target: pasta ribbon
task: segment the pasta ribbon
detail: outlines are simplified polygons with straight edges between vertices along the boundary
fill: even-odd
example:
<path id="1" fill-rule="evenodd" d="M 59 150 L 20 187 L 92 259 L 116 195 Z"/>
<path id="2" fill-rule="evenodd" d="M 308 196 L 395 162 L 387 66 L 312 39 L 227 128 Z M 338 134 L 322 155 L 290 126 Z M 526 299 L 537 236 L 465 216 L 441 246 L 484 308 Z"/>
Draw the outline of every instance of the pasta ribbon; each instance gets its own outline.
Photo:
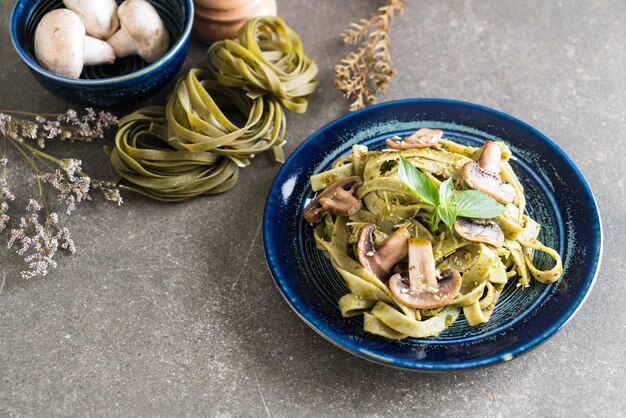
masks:
<path id="1" fill-rule="evenodd" d="M 274 17 L 258 17 L 248 20 L 239 32 L 236 40 L 224 40 L 212 44 L 207 53 L 209 69 L 213 72 L 217 81 L 224 86 L 249 89 L 255 95 L 262 95 L 268 92 L 281 102 L 287 109 L 299 113 L 305 113 L 308 103 L 303 97 L 315 91 L 318 83 L 316 77 L 318 70 L 316 65 L 303 51 L 301 40 L 281 19 Z"/>
<path id="2" fill-rule="evenodd" d="M 282 149 L 286 127 L 286 119 L 281 106 L 269 96 L 249 97 L 244 91 L 226 88 L 215 81 L 209 72 L 193 68 L 187 75 L 179 80 L 165 107 L 148 107 L 130 114 L 120 119 L 114 149 L 108 151 L 113 166 L 120 176 L 129 183 L 126 188 L 158 200 L 167 201 L 182 201 L 201 195 L 221 193 L 231 189 L 236 183 L 238 176 L 238 168 L 246 166 L 256 154 L 272 149 L 277 161 L 284 161 Z M 244 117 L 245 123 L 239 127 L 225 115 L 226 110 L 238 112 Z"/>

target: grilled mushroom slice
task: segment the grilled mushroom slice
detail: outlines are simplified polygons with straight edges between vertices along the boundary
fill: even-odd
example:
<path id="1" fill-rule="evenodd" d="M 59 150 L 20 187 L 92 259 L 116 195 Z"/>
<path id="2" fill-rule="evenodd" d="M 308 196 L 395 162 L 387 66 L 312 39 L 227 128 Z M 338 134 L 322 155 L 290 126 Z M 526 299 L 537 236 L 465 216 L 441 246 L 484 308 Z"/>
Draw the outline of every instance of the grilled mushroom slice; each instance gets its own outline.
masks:
<path id="1" fill-rule="evenodd" d="M 406 227 L 399 228 L 390 235 L 376 248 L 374 238 L 374 234 L 377 227 L 373 224 L 366 224 L 361 227 L 359 233 L 357 247 L 357 253 L 358 259 L 361 265 L 373 273 L 381 280 L 386 280 L 389 276 L 394 266 L 407 256 L 408 250 L 408 241 L 410 237 L 410 233 Z"/>
<path id="2" fill-rule="evenodd" d="M 461 275 L 457 270 L 451 269 L 444 270 L 439 276 L 436 271 L 431 241 L 421 238 L 411 238 L 408 247 L 409 259 L 409 278 L 403 277 L 399 274 L 393 275 L 389 280 L 389 287 L 393 295 L 398 301 L 407 306 L 420 309 L 432 309 L 446 305 L 458 294 L 461 284 Z"/>
<path id="3" fill-rule="evenodd" d="M 485 143 L 478 163 L 472 161 L 465 164 L 462 169 L 461 173 L 462 177 L 471 188 L 485 193 L 489 195 L 499 202 L 505 204 L 514 202 L 516 198 L 515 190 L 512 185 L 500 178 L 500 162 L 502 151 L 499 145 L 488 139 Z"/>
<path id="4" fill-rule="evenodd" d="M 454 224 L 454 228 L 459 235 L 469 241 L 486 243 L 497 247 L 502 246 L 504 239 L 504 233 L 495 221 L 484 219 L 457 218 Z"/>
<path id="5" fill-rule="evenodd" d="M 401 138 L 397 136 L 386 139 L 386 143 L 389 147 L 403 150 L 415 148 L 427 148 L 431 147 L 440 149 L 438 143 L 444 133 L 440 130 L 435 130 L 426 128 L 422 128 L 405 138 Z"/>
<path id="6" fill-rule="evenodd" d="M 355 191 L 362 186 L 363 182 L 361 178 L 357 176 L 352 176 L 337 180 L 330 185 L 310 202 L 304 210 L 303 215 L 306 221 L 312 223 L 316 223 L 321 221 L 324 215 L 328 213 L 335 215 L 352 216 L 362 208 L 362 203 L 354 195 Z"/>

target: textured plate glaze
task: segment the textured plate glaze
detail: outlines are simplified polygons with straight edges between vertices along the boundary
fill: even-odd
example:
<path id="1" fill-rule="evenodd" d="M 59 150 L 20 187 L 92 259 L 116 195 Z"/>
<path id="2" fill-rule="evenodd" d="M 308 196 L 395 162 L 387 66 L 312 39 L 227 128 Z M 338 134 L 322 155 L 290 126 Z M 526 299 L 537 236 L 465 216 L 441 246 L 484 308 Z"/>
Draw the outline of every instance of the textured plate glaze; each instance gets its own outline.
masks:
<path id="1" fill-rule="evenodd" d="M 266 258 L 275 282 L 288 303 L 308 325 L 333 343 L 358 356 L 382 364 L 414 370 L 441 371 L 473 368 L 510 360 L 535 347 L 558 331 L 575 313 L 585 300 L 596 278 L 601 256 L 602 236 L 600 217 L 594 197 L 581 173 L 567 156 L 549 139 L 523 122 L 497 111 L 469 103 L 436 99 L 413 99 L 381 104 L 344 116 L 316 132 L 293 153 L 279 172 L 271 188 L 265 207 L 263 236 Z M 446 137 L 465 144 L 480 145 L 486 139 L 504 140 L 511 148 L 514 156 L 511 162 L 525 188 L 528 214 L 543 225 L 539 240 L 559 251 L 564 262 L 564 276 L 558 283 L 547 286 L 534 281 L 527 290 L 507 284 L 489 323 L 470 328 L 462 315 L 452 326 L 437 337 L 422 339 L 411 338 L 398 342 L 365 333 L 362 329 L 362 317 L 342 318 L 336 302 L 348 289 L 320 250 L 315 249 L 312 229 L 302 218 L 302 209 L 313 196 L 309 181 L 309 175 L 328 169 L 337 158 L 350 152 L 353 144 L 364 144 L 371 148 L 381 148 L 390 135 L 406 135 L 421 127 L 442 128 Z M 535 262 L 540 266 L 550 261 L 537 253 Z"/>

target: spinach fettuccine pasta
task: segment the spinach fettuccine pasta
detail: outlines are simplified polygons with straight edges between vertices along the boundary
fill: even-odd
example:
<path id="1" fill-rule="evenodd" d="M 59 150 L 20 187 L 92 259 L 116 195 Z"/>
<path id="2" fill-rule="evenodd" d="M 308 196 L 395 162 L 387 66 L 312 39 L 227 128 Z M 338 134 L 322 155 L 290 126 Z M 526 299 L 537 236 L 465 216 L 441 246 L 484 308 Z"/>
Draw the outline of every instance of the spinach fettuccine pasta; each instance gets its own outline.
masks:
<path id="1" fill-rule="evenodd" d="M 171 201 L 185 200 L 198 195 L 221 193 L 233 187 L 237 180 L 239 167 L 245 167 L 255 155 L 271 149 L 279 162 L 284 160 L 282 149 L 286 126 L 286 119 L 282 108 L 276 100 L 268 96 L 249 97 L 244 91 L 229 89 L 216 82 L 207 71 L 194 69 L 185 77 L 178 81 L 176 88 L 165 107 L 152 107 L 141 109 L 121 119 L 114 149 L 110 151 L 112 164 L 119 174 L 130 183 L 125 187 L 158 200 Z M 246 121 L 238 126 L 226 116 L 225 111 L 239 114 Z"/>
<path id="2" fill-rule="evenodd" d="M 258 94 L 269 93 L 280 101 L 290 111 L 301 113 L 306 112 L 307 102 L 303 97 L 314 92 L 318 84 L 316 77 L 318 70 L 316 65 L 303 51 L 301 40 L 282 20 L 274 17 L 259 17 L 248 21 L 239 32 L 237 40 L 225 40 L 212 44 L 207 53 L 209 68 L 218 82 L 226 86 L 246 88 Z"/>
<path id="3" fill-rule="evenodd" d="M 388 149 L 372 151 L 361 145 L 354 145 L 352 153 L 337 160 L 330 170 L 311 176 L 311 186 L 317 194 L 303 211 L 304 218 L 313 225 L 316 244 L 327 256 L 350 291 L 337 302 L 344 318 L 363 314 L 365 331 L 392 339 L 433 337 L 451 325 L 462 313 L 471 327 L 486 322 L 497 307 L 498 299 L 506 283 L 527 288 L 532 279 L 547 284 L 557 281 L 563 273 L 561 258 L 557 251 L 542 244 L 538 239 L 540 225 L 525 213 L 524 189 L 508 161 L 512 153 L 504 143 L 488 141 L 480 148 L 465 146 L 443 138 L 443 131 L 423 128 L 406 138 L 392 137 L 387 140 Z M 539 267 L 534 264 L 534 254 L 538 250 L 553 259 L 552 267 Z"/>
<path id="4" fill-rule="evenodd" d="M 164 107 L 154 106 L 141 109 L 120 119 L 114 148 L 108 150 L 112 164 L 122 180 L 122 187 L 162 201 L 179 201 L 198 196 L 225 192 L 235 186 L 240 168 L 247 166 L 256 155 L 271 150 L 276 161 L 284 162 L 283 148 L 287 125 L 285 109 L 300 113 L 306 111 L 307 102 L 303 97 L 313 92 L 317 86 L 316 77 L 318 70 L 314 62 L 304 54 L 300 38 L 278 17 L 251 18 L 239 31 L 238 39 L 214 43 L 208 51 L 208 69 L 191 69 L 188 74 L 180 78 Z"/>

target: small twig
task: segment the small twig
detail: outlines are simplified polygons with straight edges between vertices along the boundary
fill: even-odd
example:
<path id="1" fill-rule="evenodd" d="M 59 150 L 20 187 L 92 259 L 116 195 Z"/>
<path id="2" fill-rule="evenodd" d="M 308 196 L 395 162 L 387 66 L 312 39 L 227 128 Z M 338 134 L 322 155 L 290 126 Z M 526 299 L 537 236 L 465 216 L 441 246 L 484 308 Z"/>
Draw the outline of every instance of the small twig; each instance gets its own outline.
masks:
<path id="1" fill-rule="evenodd" d="M 395 75 L 395 71 L 391 67 L 391 57 L 389 51 L 391 47 L 389 36 L 389 24 L 396 14 L 402 13 L 405 8 L 405 0 L 387 0 L 387 4 L 379 8 L 377 12 L 368 19 L 361 19 L 359 23 L 352 23 L 349 28 L 342 35 L 343 40 L 346 44 L 355 45 L 360 45 L 356 50 L 349 53 L 335 68 L 335 85 L 345 96 L 351 100 L 350 110 L 353 111 L 364 107 L 368 104 L 376 103 L 376 94 L 386 89 L 391 77 Z"/>

